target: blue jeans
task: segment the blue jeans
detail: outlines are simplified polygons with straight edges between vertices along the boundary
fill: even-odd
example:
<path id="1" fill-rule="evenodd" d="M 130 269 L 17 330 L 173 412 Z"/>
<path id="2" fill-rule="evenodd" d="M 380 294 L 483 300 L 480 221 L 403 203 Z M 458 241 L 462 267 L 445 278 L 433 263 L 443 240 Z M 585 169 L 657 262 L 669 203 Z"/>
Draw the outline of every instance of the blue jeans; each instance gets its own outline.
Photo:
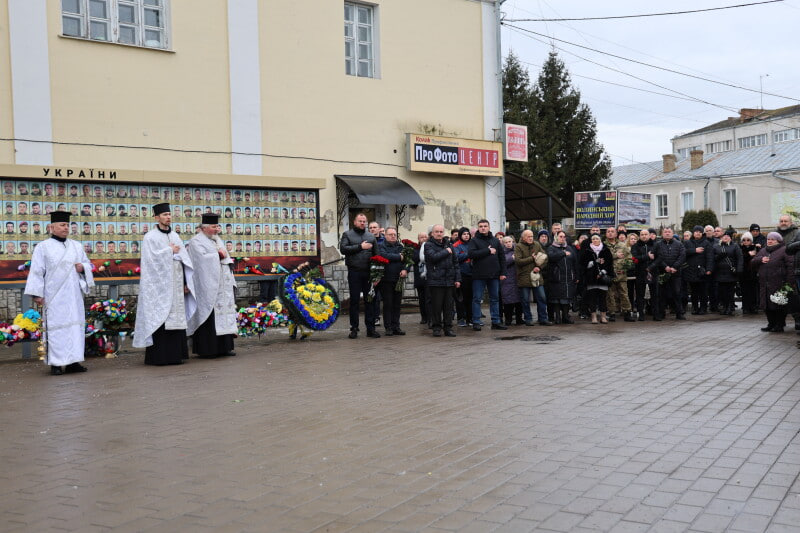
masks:
<path id="1" fill-rule="evenodd" d="M 537 308 L 537 319 L 540 324 L 548 321 L 546 298 L 544 286 L 540 286 L 538 287 L 520 287 L 520 291 L 522 303 L 523 315 L 525 322 L 532 321 L 533 319 L 530 307 L 530 299 L 531 293 L 533 293 Z"/>
<path id="2" fill-rule="evenodd" d="M 500 282 L 498 277 L 494 279 L 473 279 L 472 283 L 473 291 L 473 297 L 472 301 L 473 311 L 473 321 L 477 322 L 481 314 L 481 299 L 483 295 L 484 289 L 488 288 L 490 306 L 491 324 L 501 324 L 499 300 L 499 292 Z"/>

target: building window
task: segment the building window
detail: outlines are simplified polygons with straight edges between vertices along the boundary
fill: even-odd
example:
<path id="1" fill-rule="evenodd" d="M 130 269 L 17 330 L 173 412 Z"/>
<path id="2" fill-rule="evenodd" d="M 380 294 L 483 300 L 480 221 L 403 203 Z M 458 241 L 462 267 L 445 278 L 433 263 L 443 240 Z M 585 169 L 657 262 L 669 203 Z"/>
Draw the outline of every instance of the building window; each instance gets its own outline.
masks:
<path id="1" fill-rule="evenodd" d="M 733 144 L 731 140 L 722 141 L 711 143 L 706 143 L 706 153 L 709 154 L 725 152 L 732 150 L 732 144 Z"/>
<path id="2" fill-rule="evenodd" d="M 723 213 L 733 213 L 737 211 L 737 206 L 736 189 L 724 189 L 723 192 Z"/>
<path id="3" fill-rule="evenodd" d="M 693 191 L 686 191 L 681 193 L 681 215 L 683 215 L 688 211 L 693 210 L 694 206 L 693 207 L 694 201 L 694 195 Z"/>
<path id="4" fill-rule="evenodd" d="M 767 134 L 762 134 L 746 137 L 741 138 L 738 140 L 739 148 L 746 148 L 760 146 L 767 144 Z"/>
<path id="5" fill-rule="evenodd" d="M 62 27 L 63 35 L 101 41 L 163 49 L 168 47 L 167 27 L 166 22 L 168 0 L 61 0 L 62 10 Z"/>
<path id="6" fill-rule="evenodd" d="M 668 194 L 656 194 L 656 209 L 657 211 L 656 216 L 660 218 L 664 218 L 668 217 Z"/>
<path id="7" fill-rule="evenodd" d="M 345 60 L 346 74 L 361 77 L 375 77 L 375 9 L 371 6 L 353 3 L 344 3 Z"/>
<path id="8" fill-rule="evenodd" d="M 774 142 L 783 142 L 800 139 L 800 128 L 796 128 L 792 129 L 788 129 L 779 131 L 774 133 Z"/>
<path id="9" fill-rule="evenodd" d="M 696 146 L 685 148 L 678 149 L 676 152 L 680 159 L 685 159 L 689 157 L 691 151 L 698 150 L 702 149 L 700 145 Z"/>

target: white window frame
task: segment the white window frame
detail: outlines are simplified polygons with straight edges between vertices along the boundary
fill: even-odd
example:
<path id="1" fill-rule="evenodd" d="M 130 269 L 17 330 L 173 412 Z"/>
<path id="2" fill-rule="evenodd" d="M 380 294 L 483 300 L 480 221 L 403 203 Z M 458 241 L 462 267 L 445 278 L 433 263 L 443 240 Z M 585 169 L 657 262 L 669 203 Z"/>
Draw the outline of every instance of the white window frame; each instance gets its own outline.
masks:
<path id="1" fill-rule="evenodd" d="M 774 132 L 773 136 L 774 142 L 778 143 L 781 142 L 785 142 L 800 139 L 800 128 L 790 128 Z"/>
<path id="2" fill-rule="evenodd" d="M 680 193 L 681 201 L 681 216 L 685 215 L 686 211 L 694 210 L 694 191 L 683 191 Z M 687 198 L 691 198 L 691 200 L 687 209 Z"/>
<path id="3" fill-rule="evenodd" d="M 63 2 L 61 7 L 62 27 L 62 35 L 67 37 L 119 44 L 154 49 L 170 50 L 170 0 L 69 0 L 78 6 L 78 12 L 66 11 Z M 161 27 L 146 24 L 146 13 L 154 13 L 160 16 Z M 134 22 L 120 21 L 120 12 L 130 8 L 134 15 Z M 106 38 L 98 38 L 92 34 L 93 25 L 97 27 L 106 26 Z M 97 6 L 104 5 L 106 17 L 92 16 L 91 9 L 93 5 Z M 79 29 L 78 33 L 72 32 L 67 32 L 65 25 L 66 20 L 78 23 Z M 147 40 L 147 36 L 158 33 L 159 41 Z M 124 33 L 133 30 L 134 34 L 133 39 L 125 39 Z"/>
<path id="4" fill-rule="evenodd" d="M 733 187 L 729 187 L 722 190 L 721 206 L 722 208 L 721 210 L 723 214 L 734 214 L 738 212 L 738 194 L 737 189 Z M 731 206 L 734 209 L 730 209 Z"/>
<path id="5" fill-rule="evenodd" d="M 379 39 L 379 9 L 377 5 L 360 2 L 349 2 L 344 2 L 345 69 L 345 74 L 356 77 L 369 78 L 380 78 L 379 59 L 380 54 Z M 361 13 L 369 13 L 370 22 L 361 22 Z M 362 31 L 368 31 L 366 39 L 360 39 Z M 352 18 L 348 20 L 348 9 L 352 11 Z M 368 58 L 363 57 L 365 46 Z M 350 51 L 348 55 L 348 44 Z"/>
<path id="6" fill-rule="evenodd" d="M 659 193 L 655 195 L 656 203 L 656 218 L 668 218 L 669 214 L 668 199 L 668 193 Z"/>
<path id="7" fill-rule="evenodd" d="M 738 140 L 739 147 L 740 149 L 760 146 L 766 145 L 768 141 L 768 137 L 766 133 L 761 134 L 745 137 L 743 137 Z"/>

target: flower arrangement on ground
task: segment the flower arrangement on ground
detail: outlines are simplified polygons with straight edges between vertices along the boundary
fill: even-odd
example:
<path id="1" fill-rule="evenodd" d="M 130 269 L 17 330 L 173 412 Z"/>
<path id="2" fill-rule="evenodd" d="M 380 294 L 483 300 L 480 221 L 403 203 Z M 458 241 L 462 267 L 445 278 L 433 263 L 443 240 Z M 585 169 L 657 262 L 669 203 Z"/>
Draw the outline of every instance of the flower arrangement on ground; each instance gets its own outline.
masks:
<path id="1" fill-rule="evenodd" d="M 780 306 L 784 306 L 788 305 L 789 301 L 789 294 L 795 291 L 787 282 L 781 288 L 771 295 L 769 297 L 770 301 Z"/>
<path id="2" fill-rule="evenodd" d="M 16 316 L 12 323 L 8 323 L 4 322 L 0 323 L 0 341 L 7 346 L 11 346 L 17 342 L 24 340 L 38 340 L 41 336 L 40 326 L 41 322 L 41 314 L 30 308 L 29 310 Z"/>
<path id="3" fill-rule="evenodd" d="M 285 276 L 281 281 L 280 286 L 279 299 L 295 327 L 291 329 L 296 336 L 297 327 L 306 327 L 316 331 L 321 331 L 329 328 L 337 320 L 340 310 L 340 305 L 338 296 L 333 288 L 322 278 L 312 278 L 309 266 L 301 266 L 299 270 Z"/>
<path id="4" fill-rule="evenodd" d="M 389 259 L 379 255 L 375 255 L 369 258 L 369 280 L 370 288 L 366 298 L 367 302 L 372 302 L 375 296 L 375 288 L 384 276 L 385 268 L 389 263 Z"/>
<path id="5" fill-rule="evenodd" d="M 265 333 L 268 328 L 272 328 L 286 326 L 289 322 L 289 317 L 283 312 L 282 307 L 279 301 L 275 300 L 267 304 L 263 303 L 257 303 L 247 307 L 243 307 L 239 309 L 237 318 L 238 330 L 238 336 L 245 337 L 260 336 Z"/>

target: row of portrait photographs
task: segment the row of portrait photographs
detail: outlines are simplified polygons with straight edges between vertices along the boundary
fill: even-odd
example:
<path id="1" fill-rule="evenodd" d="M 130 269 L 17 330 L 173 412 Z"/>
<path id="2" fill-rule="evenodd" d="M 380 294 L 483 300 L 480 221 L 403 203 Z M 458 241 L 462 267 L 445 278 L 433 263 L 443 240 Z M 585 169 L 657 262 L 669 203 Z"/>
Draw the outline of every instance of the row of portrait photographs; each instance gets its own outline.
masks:
<path id="1" fill-rule="evenodd" d="M 149 203 L 172 202 L 177 203 L 213 205 L 226 205 L 237 202 L 248 205 L 261 207 L 279 205 L 299 206 L 303 205 L 316 204 L 316 191 L 237 188 L 184 187 L 178 186 L 156 186 L 70 182 L 30 181 L 5 180 L 2 186 L 2 199 L 24 200 L 33 197 L 41 197 L 46 201 L 51 197 L 53 202 L 63 198 L 72 201 L 112 203 L 110 199 L 140 199 Z"/>
<path id="2" fill-rule="evenodd" d="M 226 240 L 225 245 L 231 255 L 241 254 L 250 255 L 254 257 L 281 256 L 316 255 L 317 249 L 317 240 L 300 239 L 296 240 L 264 240 Z M 90 258 L 139 259 L 141 243 L 137 240 L 104 240 L 86 240 L 81 242 L 85 251 Z M 2 240 L 0 244 L 1 252 L 5 259 L 29 259 L 35 247 L 39 241 L 17 240 Z"/>
<path id="3" fill-rule="evenodd" d="M 23 218 L 47 215 L 54 211 L 67 211 L 76 217 L 90 217 L 105 220 L 112 218 L 152 218 L 152 204 L 120 203 L 106 203 L 52 202 L 24 201 L 4 201 L 4 214 L 6 218 Z M 171 205 L 173 219 L 179 220 L 200 219 L 203 214 L 216 214 L 222 219 L 238 219 L 245 223 L 292 221 L 301 222 L 316 221 L 317 208 L 279 207 L 271 207 L 190 205 Z"/>
<path id="4" fill-rule="evenodd" d="M 221 225 L 221 235 L 261 236 L 282 239 L 290 239 L 297 236 L 317 236 L 317 224 L 237 224 L 229 223 Z M 70 222 L 70 236 L 75 239 L 81 240 L 93 235 L 143 235 L 155 226 L 153 222 L 97 222 L 95 218 L 90 220 L 79 220 Z M 23 237 L 29 235 L 48 235 L 49 220 L 39 219 L 29 220 L 5 221 L 3 234 Z M 199 230 L 199 224 L 194 223 L 172 223 L 171 228 L 178 234 L 191 236 Z"/>

